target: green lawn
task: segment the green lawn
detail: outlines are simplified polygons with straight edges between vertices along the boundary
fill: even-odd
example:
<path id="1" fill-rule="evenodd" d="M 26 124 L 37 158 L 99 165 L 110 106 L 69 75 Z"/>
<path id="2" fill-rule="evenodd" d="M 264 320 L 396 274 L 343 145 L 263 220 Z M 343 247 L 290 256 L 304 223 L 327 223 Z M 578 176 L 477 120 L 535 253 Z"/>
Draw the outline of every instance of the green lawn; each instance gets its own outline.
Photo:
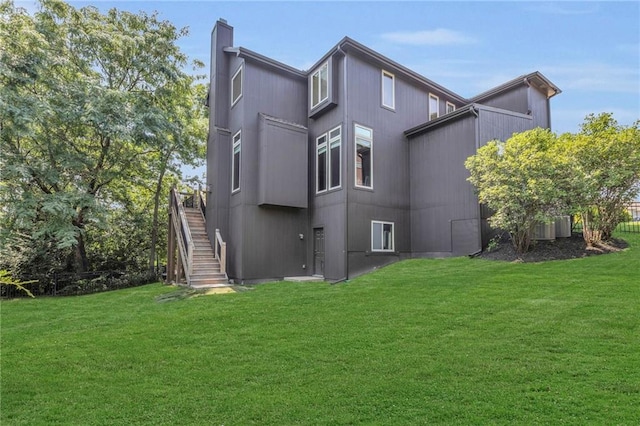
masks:
<path id="1" fill-rule="evenodd" d="M 468 258 L 405 261 L 352 281 L 334 285 L 315 283 L 276 283 L 257 286 L 251 291 L 158 303 L 157 296 L 177 290 L 160 284 L 87 296 L 1 302 L 1 425 L 75 424 L 80 425 L 164 424 L 169 425 L 324 424 L 608 424 L 636 425 L 640 423 L 640 235 L 621 234 L 632 246 L 622 253 L 541 264 L 503 263 Z"/>

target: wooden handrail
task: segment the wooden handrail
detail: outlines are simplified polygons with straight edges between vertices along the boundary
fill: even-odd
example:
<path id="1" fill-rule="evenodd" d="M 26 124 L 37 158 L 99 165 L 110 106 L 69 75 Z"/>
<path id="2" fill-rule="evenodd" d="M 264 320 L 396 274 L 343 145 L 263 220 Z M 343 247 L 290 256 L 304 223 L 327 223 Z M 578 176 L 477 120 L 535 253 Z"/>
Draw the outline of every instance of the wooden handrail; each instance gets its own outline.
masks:
<path id="1" fill-rule="evenodd" d="M 214 250 L 216 259 L 220 262 L 221 273 L 226 274 L 226 244 L 223 240 L 219 229 L 216 229 L 215 234 L 215 245 L 214 243 L 215 248 Z"/>
<path id="2" fill-rule="evenodd" d="M 182 203 L 180 195 L 175 188 L 172 188 L 172 198 L 171 196 L 172 203 L 171 207 L 173 211 L 172 217 L 172 221 L 176 234 L 183 268 L 188 285 L 190 285 L 190 280 L 193 264 L 194 244 L 193 240 Z"/>

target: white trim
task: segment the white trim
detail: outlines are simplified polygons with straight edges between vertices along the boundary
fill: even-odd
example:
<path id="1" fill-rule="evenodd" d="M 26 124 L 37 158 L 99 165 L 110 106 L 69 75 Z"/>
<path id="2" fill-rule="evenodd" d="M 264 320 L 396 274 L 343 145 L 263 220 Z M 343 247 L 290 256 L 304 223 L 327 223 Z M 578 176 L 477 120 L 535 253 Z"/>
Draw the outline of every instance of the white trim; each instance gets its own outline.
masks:
<path id="1" fill-rule="evenodd" d="M 371 222 L 371 252 L 395 252 L 395 226 L 394 222 L 379 221 L 373 220 Z M 382 225 L 381 234 L 381 241 L 379 241 L 381 247 L 384 247 L 384 225 L 391 225 L 391 247 L 387 249 L 381 248 L 383 249 L 378 249 L 374 248 L 374 225 Z"/>
<path id="2" fill-rule="evenodd" d="M 241 65 L 235 73 L 231 79 L 231 107 L 232 107 L 242 98 L 243 92 L 243 79 L 244 75 L 243 70 L 243 65 Z M 234 81 L 236 77 L 237 77 L 239 73 L 241 73 L 240 78 L 240 93 L 237 98 L 233 99 Z"/>
<path id="3" fill-rule="evenodd" d="M 328 148 L 327 133 L 324 133 L 316 138 L 315 151 L 315 158 L 316 168 L 315 172 L 316 190 L 316 194 L 323 193 L 327 191 L 327 179 L 328 169 L 327 165 L 328 163 L 327 158 L 329 155 Z M 318 174 L 319 168 L 319 152 L 323 146 L 324 147 L 325 153 L 325 175 L 324 180 L 325 188 L 320 191 L 319 186 L 320 182 Z M 324 142 L 321 144 L 318 143 L 321 138 L 324 138 Z"/>
<path id="4" fill-rule="evenodd" d="M 311 92 L 310 95 L 310 106 L 312 110 L 321 104 L 329 98 L 329 93 L 331 89 L 330 82 L 329 61 L 327 61 L 319 66 L 310 76 L 310 82 L 309 84 Z M 327 78 L 327 92 L 325 98 L 320 98 L 321 92 L 322 82 L 320 78 L 320 74 L 323 68 L 327 67 L 326 68 Z M 313 80 L 315 75 L 318 75 L 318 88 L 317 86 L 319 100 L 314 105 L 313 97 L 315 86 L 314 88 Z"/>
<path id="5" fill-rule="evenodd" d="M 446 110 L 445 110 L 447 114 L 456 110 L 456 108 L 455 104 L 452 103 L 447 101 L 446 104 Z M 449 107 L 452 107 L 452 110 L 450 111 L 449 112 Z"/>
<path id="6" fill-rule="evenodd" d="M 373 129 L 369 128 L 365 126 L 354 123 L 354 184 L 356 188 L 373 189 Z M 357 127 L 367 131 L 371 133 L 371 139 L 361 138 L 369 141 L 370 145 L 370 182 L 369 186 L 363 185 L 359 185 L 357 182 L 357 169 L 356 160 L 358 156 L 357 149 L 358 144 Z"/>
<path id="7" fill-rule="evenodd" d="M 231 166 L 231 188 L 232 194 L 236 193 L 240 190 L 241 174 L 242 166 L 241 168 L 242 160 L 242 153 L 241 155 L 242 147 L 242 143 L 241 130 L 237 130 L 239 131 L 232 136 Z M 238 164 L 238 187 L 234 189 L 235 164 L 235 155 L 236 145 L 239 149 L 238 153 L 239 157 Z M 238 139 L 236 143 L 236 138 Z"/>
<path id="8" fill-rule="evenodd" d="M 327 162 L 328 165 L 327 170 L 327 186 L 328 190 L 332 190 L 337 189 L 341 187 L 342 177 L 342 133 L 341 124 L 331 129 L 327 134 L 327 153 L 328 151 Z M 338 141 L 339 157 L 338 164 L 339 180 L 338 185 L 334 186 L 331 186 L 332 171 L 331 160 L 331 153 L 332 143 L 336 143 L 334 142 Z M 331 138 L 331 133 L 336 130 L 340 130 L 337 137 Z"/>
<path id="9" fill-rule="evenodd" d="M 439 111 L 439 97 L 430 93 L 429 94 L 429 102 L 428 106 L 429 108 L 428 115 L 429 121 L 433 120 L 439 117 L 440 116 Z M 436 115 L 437 116 L 433 117 L 433 113 L 431 110 L 431 100 L 435 98 L 436 104 L 436 109 L 435 113 Z"/>
<path id="10" fill-rule="evenodd" d="M 386 108 L 393 110 L 395 110 L 395 75 L 385 70 L 381 70 L 381 105 Z M 391 77 L 391 105 L 385 104 L 385 77 Z"/>

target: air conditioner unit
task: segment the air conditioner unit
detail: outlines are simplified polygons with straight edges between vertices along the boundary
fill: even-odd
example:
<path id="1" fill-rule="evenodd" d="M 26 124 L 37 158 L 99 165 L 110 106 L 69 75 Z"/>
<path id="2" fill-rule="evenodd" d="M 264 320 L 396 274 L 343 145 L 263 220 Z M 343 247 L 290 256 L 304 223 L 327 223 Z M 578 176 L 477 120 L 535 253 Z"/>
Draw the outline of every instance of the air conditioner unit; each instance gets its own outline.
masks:
<path id="1" fill-rule="evenodd" d="M 546 223 L 538 222 L 534 229 L 534 235 L 533 240 L 555 240 L 555 232 L 556 228 L 555 226 L 555 222 Z"/>
<path id="2" fill-rule="evenodd" d="M 571 220 L 570 216 L 566 215 L 564 216 L 559 216 L 555 218 L 555 234 L 556 238 L 566 238 L 571 237 Z"/>

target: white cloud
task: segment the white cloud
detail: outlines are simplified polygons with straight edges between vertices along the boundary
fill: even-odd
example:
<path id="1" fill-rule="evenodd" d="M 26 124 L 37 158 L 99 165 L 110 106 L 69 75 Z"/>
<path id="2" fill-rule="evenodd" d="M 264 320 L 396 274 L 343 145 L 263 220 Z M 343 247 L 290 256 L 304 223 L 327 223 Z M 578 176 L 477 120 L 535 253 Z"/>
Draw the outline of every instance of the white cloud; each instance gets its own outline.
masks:
<path id="1" fill-rule="evenodd" d="M 411 31 L 400 31 L 381 34 L 381 38 L 394 43 L 412 45 L 422 45 L 441 46 L 450 45 L 473 44 L 479 42 L 474 38 L 470 37 L 456 31 L 441 28 L 433 30 Z"/>

